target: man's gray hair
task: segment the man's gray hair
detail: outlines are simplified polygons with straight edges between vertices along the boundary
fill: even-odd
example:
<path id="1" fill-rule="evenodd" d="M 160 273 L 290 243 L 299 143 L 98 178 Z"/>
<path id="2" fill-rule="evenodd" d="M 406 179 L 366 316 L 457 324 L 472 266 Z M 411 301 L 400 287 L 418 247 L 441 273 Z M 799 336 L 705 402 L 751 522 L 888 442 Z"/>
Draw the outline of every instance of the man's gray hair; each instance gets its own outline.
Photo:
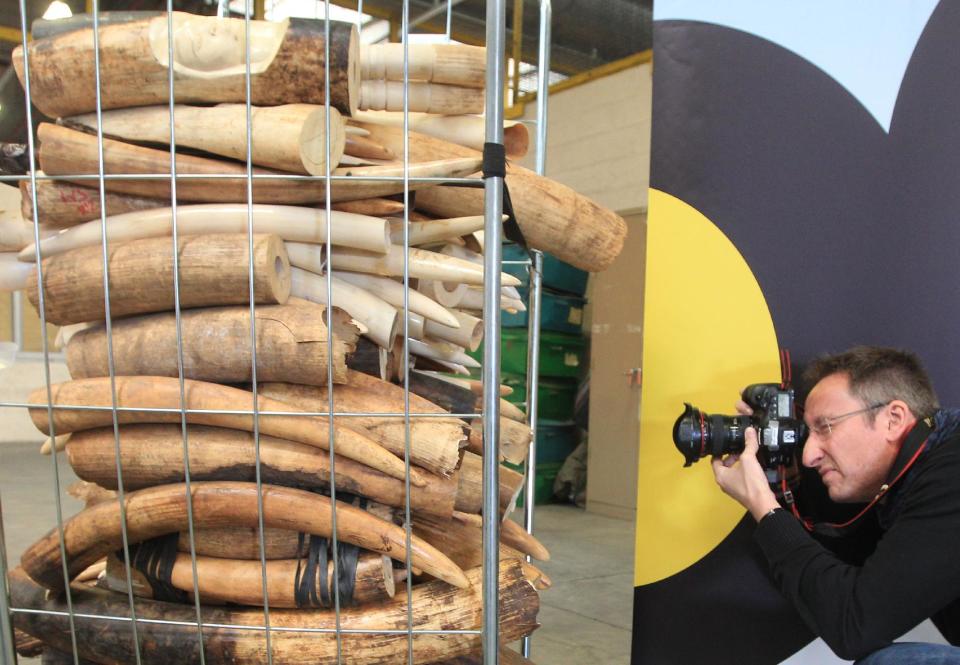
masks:
<path id="1" fill-rule="evenodd" d="M 804 371 L 804 378 L 809 389 L 821 380 L 833 374 L 842 373 L 848 376 L 851 394 L 862 402 L 864 406 L 887 403 L 898 398 L 906 403 L 915 417 L 920 418 L 932 415 L 939 407 L 939 402 L 929 378 L 918 356 L 912 352 L 891 348 L 871 346 L 858 346 L 842 353 L 822 356 L 813 361 Z M 874 422 L 876 411 L 871 411 L 867 416 L 870 422 Z"/>

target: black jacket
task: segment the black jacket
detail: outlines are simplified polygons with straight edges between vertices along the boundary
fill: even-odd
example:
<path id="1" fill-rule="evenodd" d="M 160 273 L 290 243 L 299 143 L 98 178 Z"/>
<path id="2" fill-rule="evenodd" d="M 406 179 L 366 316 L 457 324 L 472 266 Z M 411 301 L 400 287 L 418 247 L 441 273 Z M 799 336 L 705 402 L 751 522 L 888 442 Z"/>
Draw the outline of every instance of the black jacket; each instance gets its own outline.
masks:
<path id="1" fill-rule="evenodd" d="M 929 617 L 952 644 L 960 644 L 960 410 L 942 410 L 935 415 L 936 425 L 917 461 L 868 517 L 877 528 L 861 528 L 842 537 L 859 541 L 852 550 L 873 550 L 862 562 L 852 563 L 850 557 L 841 558 L 808 533 L 788 511 L 778 511 L 760 521 L 754 537 L 768 560 L 773 579 L 814 631 L 842 658 L 859 659 L 886 645 Z M 898 459 L 890 476 L 894 477 L 905 460 Z"/>

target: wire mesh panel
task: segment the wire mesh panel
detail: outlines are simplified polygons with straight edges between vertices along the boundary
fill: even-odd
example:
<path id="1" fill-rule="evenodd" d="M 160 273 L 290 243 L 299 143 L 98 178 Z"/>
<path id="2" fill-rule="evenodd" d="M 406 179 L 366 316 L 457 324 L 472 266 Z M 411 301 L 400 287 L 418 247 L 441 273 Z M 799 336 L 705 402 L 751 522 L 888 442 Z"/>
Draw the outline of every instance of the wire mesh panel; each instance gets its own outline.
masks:
<path id="1" fill-rule="evenodd" d="M 115 17 L 93 8 L 62 31 L 23 45 L 14 57 L 32 129 L 34 108 L 58 120 L 28 133 L 25 174 L 2 178 L 20 186 L 32 237 L 15 258 L 30 268 L 17 283 L 46 324 L 60 325 L 57 342 L 42 334 L 42 380 L 28 398 L 0 404 L 25 413 L 49 439 L 54 528 L 21 552 L 18 567 L 0 541 L 0 632 L 5 663 L 43 653 L 44 662 L 386 662 L 439 663 L 470 656 L 497 663 L 501 645 L 526 636 L 536 627 L 538 571 L 527 563 L 540 544 L 501 521 L 515 503 L 523 478 L 498 466 L 502 456 L 526 459 L 531 427 L 500 419 L 499 312 L 513 277 L 499 273 L 503 192 L 503 2 L 488 2 L 488 51 L 423 49 L 411 43 L 409 8 L 402 4 L 400 44 L 362 45 L 355 24 L 332 19 L 330 5 L 318 5 L 314 18 L 265 21 L 248 1 L 237 18 L 182 14 L 170 0 L 163 14 Z M 420 133 L 436 113 L 481 112 L 484 153 Z M 449 378 L 471 365 L 481 333 L 485 341 L 481 381 Z M 62 347 L 70 380 L 55 378 Z M 536 378 L 536 316 L 532 316 L 531 357 Z M 528 488 L 527 531 L 532 530 L 532 494 Z M 535 428 L 535 389 L 527 410 Z"/>

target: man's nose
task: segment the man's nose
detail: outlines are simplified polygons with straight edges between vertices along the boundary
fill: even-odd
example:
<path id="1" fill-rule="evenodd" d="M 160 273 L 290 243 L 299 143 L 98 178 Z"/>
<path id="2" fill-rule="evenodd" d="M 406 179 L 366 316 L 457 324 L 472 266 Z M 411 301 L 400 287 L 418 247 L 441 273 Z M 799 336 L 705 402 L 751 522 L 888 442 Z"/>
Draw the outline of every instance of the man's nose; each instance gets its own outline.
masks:
<path id="1" fill-rule="evenodd" d="M 820 443 L 820 438 L 815 432 L 811 431 L 804 445 L 801 461 L 805 467 L 812 468 L 818 465 L 822 459 L 823 455 L 822 449 Z"/>

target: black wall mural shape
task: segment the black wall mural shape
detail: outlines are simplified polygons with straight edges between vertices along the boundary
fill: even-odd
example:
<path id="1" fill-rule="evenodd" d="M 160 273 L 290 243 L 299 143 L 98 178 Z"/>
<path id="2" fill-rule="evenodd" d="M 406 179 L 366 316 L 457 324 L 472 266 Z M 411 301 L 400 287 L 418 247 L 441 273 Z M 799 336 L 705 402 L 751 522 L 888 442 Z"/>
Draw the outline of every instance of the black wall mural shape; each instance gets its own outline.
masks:
<path id="1" fill-rule="evenodd" d="M 800 363 L 818 353 L 839 350 L 860 342 L 910 347 L 922 354 L 944 404 L 960 404 L 960 346 L 951 342 L 960 325 L 960 121 L 960 88 L 955 84 L 960 63 L 960 3 L 941 3 L 920 39 L 903 80 L 888 136 L 860 103 L 827 74 L 790 51 L 750 34 L 712 25 L 671 21 L 655 23 L 656 57 L 651 186 L 681 198 L 711 219 L 741 251 L 765 293 L 781 345 L 791 349 Z"/>
<path id="2" fill-rule="evenodd" d="M 821 352 L 840 350 L 861 342 L 912 348 L 924 358 L 944 405 L 960 405 L 960 348 L 953 343 L 954 331 L 960 330 L 960 127 L 960 89 L 955 83 L 960 63 L 960 3 L 941 3 L 931 18 L 915 50 L 902 84 L 888 135 L 850 93 L 819 68 L 790 51 L 754 35 L 715 25 L 683 21 L 656 22 L 651 186 L 679 198 L 699 210 L 725 233 L 749 263 L 766 297 L 780 344 L 791 350 L 797 366 Z M 634 664 L 771 664 L 786 659 L 813 636 L 770 583 L 751 541 L 752 521 L 748 516 L 714 551 L 681 573 L 635 590 Z M 737 295 L 732 293 L 728 302 L 703 303 L 705 318 L 714 307 L 737 308 Z"/>

